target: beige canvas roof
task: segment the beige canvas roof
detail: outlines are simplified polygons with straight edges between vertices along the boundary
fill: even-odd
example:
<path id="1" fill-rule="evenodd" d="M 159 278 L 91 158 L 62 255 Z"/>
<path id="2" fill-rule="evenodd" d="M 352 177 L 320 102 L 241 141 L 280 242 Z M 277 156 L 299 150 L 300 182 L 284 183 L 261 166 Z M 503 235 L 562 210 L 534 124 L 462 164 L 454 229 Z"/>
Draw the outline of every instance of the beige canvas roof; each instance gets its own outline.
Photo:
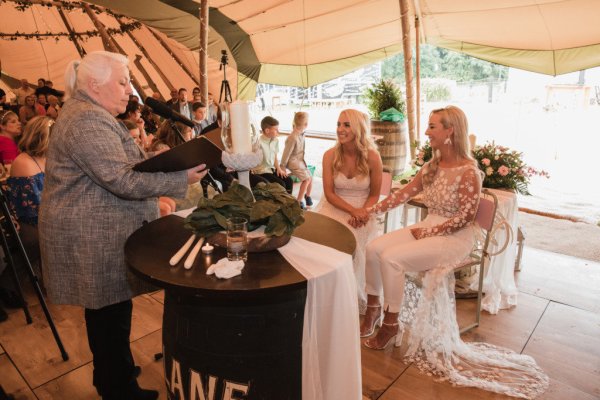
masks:
<path id="1" fill-rule="evenodd" d="M 229 51 L 231 66 L 237 69 L 237 76 L 229 72 L 228 77 L 241 97 L 253 98 L 256 82 L 301 86 L 309 86 L 328 80 L 399 52 L 401 35 L 399 0 L 210 0 L 210 25 L 208 53 L 210 58 L 209 88 L 217 92 L 222 79 L 218 69 L 221 49 Z M 553 75 L 574 71 L 600 65 L 600 25 L 595 20 L 600 13 L 600 0 L 581 0 L 409 0 L 412 14 L 420 17 L 422 41 L 502 64 Z M 95 4 L 109 7 L 115 11 L 139 20 L 148 26 L 160 31 L 181 45 L 171 44 L 183 56 L 197 78 L 197 52 L 189 52 L 199 48 L 198 1 L 187 0 L 94 0 Z M 68 44 L 46 45 L 52 50 L 41 52 L 14 48 L 0 40 L 0 53 L 3 71 L 18 71 L 17 65 L 46 61 L 48 76 L 54 79 L 65 60 L 60 54 L 68 49 Z M 152 50 L 150 55 L 176 86 L 190 87 L 192 80 L 180 75 L 169 54 L 154 57 L 161 50 Z M 146 28 L 137 33 L 145 48 L 151 34 Z M 20 29 L 17 21 L 9 28 L 2 24 L 1 32 Z M 4 10 L 15 3 L 1 3 L 2 21 L 6 19 Z M 40 23 L 33 12 L 31 29 Z M 128 51 L 139 53 L 133 46 L 127 45 Z M 97 38 L 86 45 L 91 47 Z"/>

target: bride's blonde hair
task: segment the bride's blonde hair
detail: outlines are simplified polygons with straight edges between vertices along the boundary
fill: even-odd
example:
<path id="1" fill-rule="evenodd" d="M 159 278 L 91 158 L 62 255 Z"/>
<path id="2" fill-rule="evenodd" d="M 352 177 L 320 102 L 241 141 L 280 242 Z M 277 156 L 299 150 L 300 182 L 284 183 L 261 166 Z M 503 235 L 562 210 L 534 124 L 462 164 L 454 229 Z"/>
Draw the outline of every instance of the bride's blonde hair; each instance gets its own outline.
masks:
<path id="1" fill-rule="evenodd" d="M 430 113 L 430 117 L 435 114 L 440 114 L 442 126 L 446 129 L 453 127 L 453 134 L 451 139 L 452 143 L 451 145 L 459 159 L 470 160 L 476 166 L 477 164 L 470 151 L 467 133 L 468 133 L 468 122 L 466 116 L 462 110 L 455 106 L 448 106 L 444 108 L 435 109 Z M 441 154 L 440 149 L 432 151 L 432 159 L 426 166 L 424 171 L 423 180 L 424 184 L 429 184 L 432 182 L 439 165 Z"/>
<path id="2" fill-rule="evenodd" d="M 354 142 L 356 147 L 357 152 L 356 167 L 359 175 L 368 175 L 370 172 L 368 162 L 368 154 L 370 150 L 375 148 L 370 135 L 370 120 L 367 114 L 354 109 L 346 109 L 341 112 L 340 116 L 344 115 L 348 118 L 351 130 L 355 136 Z M 337 174 L 341 169 L 343 165 L 343 148 L 337 140 L 334 148 L 333 167 L 334 174 Z"/>

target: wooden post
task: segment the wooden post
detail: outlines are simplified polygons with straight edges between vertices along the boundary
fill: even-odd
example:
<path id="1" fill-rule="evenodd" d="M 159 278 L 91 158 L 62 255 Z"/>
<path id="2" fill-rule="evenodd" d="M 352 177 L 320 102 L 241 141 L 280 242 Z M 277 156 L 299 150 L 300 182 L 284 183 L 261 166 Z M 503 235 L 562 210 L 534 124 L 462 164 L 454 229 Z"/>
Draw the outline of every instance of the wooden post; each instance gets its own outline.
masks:
<path id="1" fill-rule="evenodd" d="M 409 11 L 407 0 L 400 0 L 401 21 L 402 31 L 402 37 L 404 56 L 404 60 L 406 84 L 406 91 L 407 115 L 409 131 L 409 138 L 411 143 L 415 142 L 417 138 L 415 134 L 415 110 L 414 103 L 413 82 L 412 53 L 410 35 L 410 27 L 408 15 Z M 410 145 L 411 159 L 414 159 L 416 154 L 416 149 Z"/>
<path id="2" fill-rule="evenodd" d="M 200 37 L 199 60 L 199 68 L 201 101 L 208 107 L 208 80 L 207 72 L 208 56 L 207 52 L 208 42 L 209 8 L 208 0 L 201 0 L 200 5 Z"/>
<path id="3" fill-rule="evenodd" d="M 415 31 L 416 65 L 416 140 L 420 142 L 420 133 L 421 131 L 420 120 L 421 104 L 420 99 L 421 95 L 420 76 L 420 21 L 418 16 L 415 16 Z"/>
<path id="4" fill-rule="evenodd" d="M 90 7 L 86 2 L 81 2 L 82 6 L 101 36 L 104 47 L 107 51 L 110 51 L 115 53 L 119 53 L 127 57 L 127 54 L 123 50 L 119 48 L 117 44 L 108 34 L 104 26 L 98 19 Z M 132 84 L 140 96 L 144 97 L 145 93 L 142 86 L 130 69 L 130 75 Z"/>

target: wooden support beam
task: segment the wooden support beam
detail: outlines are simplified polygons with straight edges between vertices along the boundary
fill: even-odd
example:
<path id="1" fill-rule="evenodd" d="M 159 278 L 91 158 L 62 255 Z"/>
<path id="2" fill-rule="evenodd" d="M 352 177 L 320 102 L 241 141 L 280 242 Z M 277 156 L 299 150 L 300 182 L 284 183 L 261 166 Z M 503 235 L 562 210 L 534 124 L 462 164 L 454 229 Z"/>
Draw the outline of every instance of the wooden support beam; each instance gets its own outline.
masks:
<path id="1" fill-rule="evenodd" d="M 402 38 L 404 57 L 404 61 L 406 84 L 406 91 L 407 115 L 409 131 L 409 139 L 411 143 L 415 142 L 417 139 L 415 132 L 415 110 L 413 84 L 414 77 L 413 75 L 411 42 L 410 37 L 409 9 L 407 0 L 399 0 L 400 2 L 401 21 L 402 29 Z M 411 159 L 414 159 L 416 154 L 416 149 L 410 145 Z"/>
<path id="2" fill-rule="evenodd" d="M 163 47 L 173 58 L 179 64 L 183 70 L 196 85 L 200 86 L 199 82 L 194 76 L 191 71 L 187 68 L 184 62 L 179 58 L 177 54 L 173 53 L 166 42 L 151 28 L 147 28 L 159 42 Z"/>
<path id="3" fill-rule="evenodd" d="M 105 50 L 124 55 L 127 57 L 127 55 L 114 40 L 108 34 L 104 26 L 101 21 L 97 18 L 94 12 L 90 8 L 89 4 L 82 2 L 83 8 L 89 17 L 100 34 Z M 143 97 L 145 93 L 141 84 L 130 69 L 130 75 L 132 83 L 139 95 Z"/>
<path id="4" fill-rule="evenodd" d="M 206 105 L 208 105 L 208 77 L 207 73 L 208 55 L 207 51 L 208 45 L 209 10 L 208 0 L 201 0 L 200 5 L 200 37 L 199 60 L 200 72 L 199 70 L 201 100 Z"/>
<path id="5" fill-rule="evenodd" d="M 57 10 L 70 36 L 71 40 L 76 48 L 81 58 L 83 58 L 86 53 L 85 51 L 78 41 L 74 31 L 70 25 L 70 24 L 62 8 L 58 7 Z"/>

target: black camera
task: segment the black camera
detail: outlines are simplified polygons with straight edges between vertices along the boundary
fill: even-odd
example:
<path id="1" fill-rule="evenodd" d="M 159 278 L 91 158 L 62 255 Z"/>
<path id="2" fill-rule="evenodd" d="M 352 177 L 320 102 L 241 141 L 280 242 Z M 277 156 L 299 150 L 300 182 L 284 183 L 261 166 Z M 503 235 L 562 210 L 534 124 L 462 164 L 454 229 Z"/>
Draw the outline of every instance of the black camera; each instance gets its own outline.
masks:
<path id="1" fill-rule="evenodd" d="M 225 50 L 221 50 L 221 55 L 222 53 L 220 64 L 220 69 L 219 67 L 220 71 L 223 67 L 224 66 L 228 64 L 228 58 L 227 51 Z"/>

